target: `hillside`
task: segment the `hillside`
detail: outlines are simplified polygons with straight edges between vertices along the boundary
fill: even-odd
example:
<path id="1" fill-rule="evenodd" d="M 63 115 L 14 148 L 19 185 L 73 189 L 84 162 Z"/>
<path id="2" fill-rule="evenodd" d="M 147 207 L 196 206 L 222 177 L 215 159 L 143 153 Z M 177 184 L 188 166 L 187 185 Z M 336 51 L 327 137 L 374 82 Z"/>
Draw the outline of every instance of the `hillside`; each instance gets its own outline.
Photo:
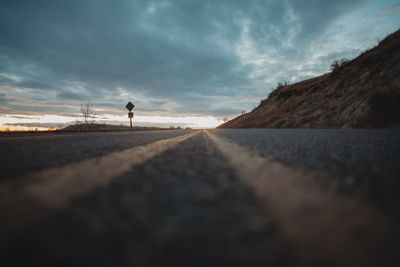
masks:
<path id="1" fill-rule="evenodd" d="M 395 127 L 400 126 L 400 30 L 388 36 L 374 48 L 361 54 L 356 58 L 344 64 L 333 71 L 324 75 L 280 88 L 271 93 L 267 99 L 261 101 L 260 105 L 250 112 L 235 118 L 219 126 L 218 128 L 372 128 Z"/>

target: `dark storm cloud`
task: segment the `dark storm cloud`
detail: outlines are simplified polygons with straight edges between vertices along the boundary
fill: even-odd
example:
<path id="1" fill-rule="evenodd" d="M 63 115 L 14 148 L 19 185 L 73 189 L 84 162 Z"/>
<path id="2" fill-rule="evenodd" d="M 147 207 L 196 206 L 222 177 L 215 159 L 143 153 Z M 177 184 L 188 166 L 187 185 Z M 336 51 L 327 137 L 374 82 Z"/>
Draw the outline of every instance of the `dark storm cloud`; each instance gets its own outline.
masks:
<path id="1" fill-rule="evenodd" d="M 5 94 L 4 93 L 0 93 L 0 105 L 4 104 L 5 102 Z"/>
<path id="2" fill-rule="evenodd" d="M 248 38 L 254 44 L 253 49 L 259 52 L 269 48 L 269 53 L 277 55 L 284 52 L 290 58 L 301 57 L 301 51 L 338 16 L 356 7 L 361 1 L 260 1 L 190 1 L 186 0 L 176 1 L 50 1 L 1 1 L 0 7 L 0 85 L 37 89 L 49 92 L 49 101 L 70 101 L 89 100 L 114 106 L 121 100 L 121 87 L 132 96 L 140 95 L 148 99 L 144 108 L 155 109 L 160 107 L 159 103 L 169 101 L 177 103 L 176 110 L 190 112 L 218 113 L 231 112 L 234 106 L 219 106 L 218 96 L 245 97 L 254 92 L 256 86 L 251 75 L 261 67 L 244 61 L 238 48 L 243 39 L 243 30 L 248 27 Z"/>

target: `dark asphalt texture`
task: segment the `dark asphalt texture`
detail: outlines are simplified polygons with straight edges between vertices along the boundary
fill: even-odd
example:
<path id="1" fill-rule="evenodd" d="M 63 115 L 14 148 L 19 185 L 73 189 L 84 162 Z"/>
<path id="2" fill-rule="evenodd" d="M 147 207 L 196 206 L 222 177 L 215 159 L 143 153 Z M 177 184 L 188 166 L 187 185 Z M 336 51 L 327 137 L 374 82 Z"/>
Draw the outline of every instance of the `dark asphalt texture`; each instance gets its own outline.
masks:
<path id="1" fill-rule="evenodd" d="M 35 222 L 18 229 L 0 229 L 0 266 L 210 266 L 317 266 L 312 256 L 300 258 L 289 244 L 284 243 L 275 224 L 266 209 L 256 198 L 252 190 L 243 183 L 206 134 L 202 133 L 183 142 L 112 180 L 111 184 L 74 200 L 67 208 L 60 210 L 43 220 Z M 307 169 L 321 171 L 349 188 L 347 193 L 372 199 L 389 216 L 396 218 L 399 210 L 399 192 L 400 130 L 304 130 L 266 129 L 262 130 L 216 130 L 211 133 L 253 149 L 266 156 L 273 156 L 288 166 L 303 166 Z M 1 160 L 2 182 L 17 179 L 19 175 L 42 169 L 61 165 L 192 132 L 183 130 L 175 131 L 92 133 L 0 138 Z"/>
<path id="2" fill-rule="evenodd" d="M 11 137 L 10 135 L 4 136 L 0 136 L 0 151 L 1 175 L 0 182 L 34 171 L 41 170 L 47 168 L 60 166 L 68 163 L 75 162 L 91 157 L 95 157 L 136 146 L 143 145 L 164 139 L 170 138 L 189 133 L 191 130 L 162 130 L 158 131 L 138 131 L 94 132 L 41 134 L 37 135 L 28 134 Z"/>
<path id="3" fill-rule="evenodd" d="M 328 175 L 339 182 L 340 190 L 362 197 L 368 198 L 378 204 L 383 211 L 400 218 L 400 129 L 357 130 L 353 129 L 221 129 L 212 132 L 217 135 L 254 150 L 265 156 L 273 156 L 287 165 L 300 166 L 310 170 L 316 170 Z"/>
<path id="4" fill-rule="evenodd" d="M 15 235 L 14 245 L 2 250 L 7 252 L 7 256 L 1 261 L 10 266 L 67 266 L 234 266 L 293 266 L 293 257 L 288 249 L 279 241 L 270 218 L 254 197 L 250 189 L 241 183 L 205 134 L 200 134 L 159 155 L 142 165 L 115 179 L 112 184 L 89 195 L 78 199 L 67 209 L 59 212 L 46 221 L 35 224 Z M 302 266 L 298 261 L 295 266 Z"/>

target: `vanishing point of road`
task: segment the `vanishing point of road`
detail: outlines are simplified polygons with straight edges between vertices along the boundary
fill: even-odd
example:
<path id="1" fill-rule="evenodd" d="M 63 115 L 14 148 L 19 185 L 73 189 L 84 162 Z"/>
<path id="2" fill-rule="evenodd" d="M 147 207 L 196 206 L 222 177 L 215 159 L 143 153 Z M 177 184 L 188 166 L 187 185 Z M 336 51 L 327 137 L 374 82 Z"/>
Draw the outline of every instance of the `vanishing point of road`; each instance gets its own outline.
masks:
<path id="1" fill-rule="evenodd" d="M 400 203 L 400 130 L 366 130 L 245 129 L 241 130 L 182 130 L 0 135 L 1 178 L 0 183 L 0 266 L 250 266 L 398 266 Z"/>

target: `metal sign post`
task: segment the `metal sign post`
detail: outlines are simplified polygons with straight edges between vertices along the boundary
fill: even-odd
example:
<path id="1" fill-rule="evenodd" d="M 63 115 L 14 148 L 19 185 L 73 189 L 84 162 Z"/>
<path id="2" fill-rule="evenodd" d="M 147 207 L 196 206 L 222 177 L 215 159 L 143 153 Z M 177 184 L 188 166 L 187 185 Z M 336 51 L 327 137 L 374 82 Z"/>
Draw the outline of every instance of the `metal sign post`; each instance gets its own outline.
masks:
<path id="1" fill-rule="evenodd" d="M 134 107 L 135 107 L 133 103 L 129 102 L 128 103 L 125 107 L 129 110 L 128 115 L 129 120 L 130 118 L 130 127 L 132 130 L 132 119 L 134 116 L 133 112 L 131 112 Z"/>

